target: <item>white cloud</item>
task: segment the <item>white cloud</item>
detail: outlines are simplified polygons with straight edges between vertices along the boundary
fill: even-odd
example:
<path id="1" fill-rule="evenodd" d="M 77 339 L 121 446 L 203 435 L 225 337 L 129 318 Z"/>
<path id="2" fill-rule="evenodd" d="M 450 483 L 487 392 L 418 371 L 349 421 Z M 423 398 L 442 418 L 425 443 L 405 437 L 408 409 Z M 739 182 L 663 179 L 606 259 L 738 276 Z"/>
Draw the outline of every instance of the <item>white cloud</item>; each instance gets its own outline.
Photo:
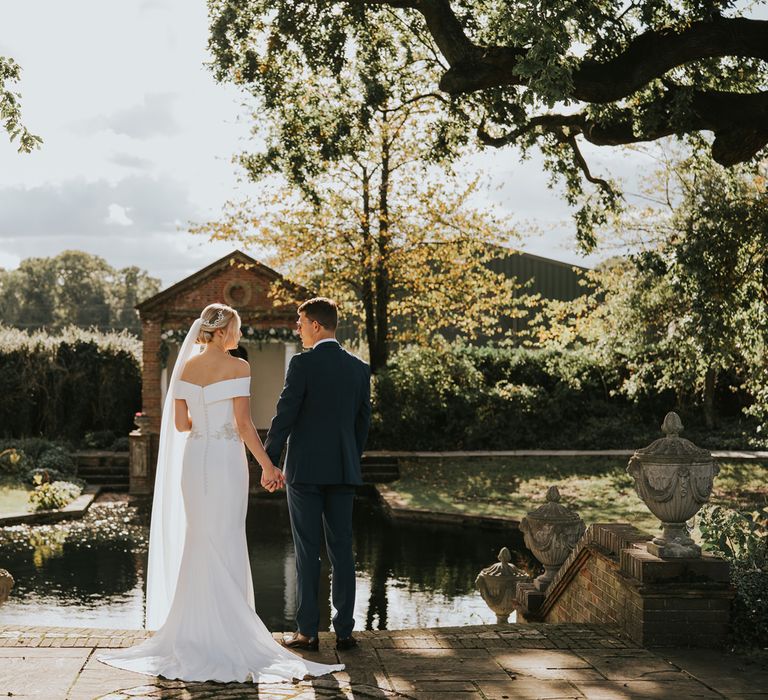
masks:
<path id="1" fill-rule="evenodd" d="M 123 135 L 135 139 L 143 140 L 161 136 L 170 136 L 176 134 L 179 130 L 179 126 L 173 110 L 177 96 L 172 93 L 158 93 L 145 95 L 140 103 L 105 116 L 99 116 L 78 122 L 74 125 L 75 131 L 81 134 L 91 134 L 95 132 L 106 130 L 118 135 Z"/>
<path id="2" fill-rule="evenodd" d="M 113 184 L 103 179 L 92 182 L 79 178 L 58 184 L 48 184 L 26 188 L 21 186 L 0 188 L 0 239 L 46 237 L 75 237 L 87 246 L 87 238 L 108 236 L 113 227 L 106 224 L 105 211 L 112 217 L 110 223 L 124 223 L 120 216 L 127 218 L 127 211 L 131 213 L 128 222 L 132 224 L 132 234 L 139 240 L 142 235 L 157 232 L 168 232 L 178 230 L 176 222 L 197 219 L 199 209 L 190 201 L 187 189 L 183 184 L 168 178 L 156 178 L 144 176 L 130 176 Z"/>
<path id="3" fill-rule="evenodd" d="M 110 224 L 127 227 L 132 225 L 133 222 L 128 215 L 126 209 L 120 205 L 115 203 L 111 203 L 108 208 L 108 214 L 104 221 L 108 224 Z"/>
<path id="4" fill-rule="evenodd" d="M 145 158 L 127 153 L 119 152 L 109 157 L 109 161 L 124 168 L 146 171 L 151 170 L 155 164 L 150 158 Z"/>

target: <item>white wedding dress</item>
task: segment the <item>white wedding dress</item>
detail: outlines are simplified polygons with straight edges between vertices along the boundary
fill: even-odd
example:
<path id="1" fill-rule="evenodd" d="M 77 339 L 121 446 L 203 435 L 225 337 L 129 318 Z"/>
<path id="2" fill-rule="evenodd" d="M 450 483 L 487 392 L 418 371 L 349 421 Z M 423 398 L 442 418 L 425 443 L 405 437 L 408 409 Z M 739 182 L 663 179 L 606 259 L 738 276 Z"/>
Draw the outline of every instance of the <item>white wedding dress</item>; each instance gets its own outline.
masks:
<path id="1" fill-rule="evenodd" d="M 245 530 L 249 480 L 245 447 L 235 427 L 233 397 L 250 395 L 248 377 L 215 382 L 204 387 L 178 379 L 173 386 L 173 397 L 186 400 L 192 419 L 192 429 L 186 438 L 180 474 L 186 528 L 178 571 L 174 589 L 169 594 L 169 607 L 164 622 L 152 637 L 133 647 L 102 653 L 96 658 L 112 666 L 145 674 L 189 681 L 252 682 L 266 683 L 296 680 L 343 670 L 344 665 L 327 665 L 304 660 L 276 642 L 254 610 L 254 593 Z"/>

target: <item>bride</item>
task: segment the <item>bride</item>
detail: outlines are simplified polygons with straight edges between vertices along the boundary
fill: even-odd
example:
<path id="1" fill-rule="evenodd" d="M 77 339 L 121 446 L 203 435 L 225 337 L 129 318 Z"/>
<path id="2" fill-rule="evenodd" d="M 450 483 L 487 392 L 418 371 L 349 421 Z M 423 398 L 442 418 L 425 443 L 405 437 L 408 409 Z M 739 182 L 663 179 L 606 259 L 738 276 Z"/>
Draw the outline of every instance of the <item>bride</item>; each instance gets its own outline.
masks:
<path id="1" fill-rule="evenodd" d="M 245 445 L 263 468 L 262 483 L 270 491 L 282 485 L 282 475 L 266 455 L 251 418 L 249 402 L 250 368 L 247 362 L 227 353 L 239 345 L 241 320 L 235 309 L 223 304 L 207 305 L 186 336 L 173 371 L 163 411 L 151 522 L 147 587 L 147 628 L 157 630 L 153 636 L 134 647 L 102 653 L 96 658 L 115 667 L 164 678 L 191 681 L 281 682 L 342 671 L 344 665 L 327 665 L 304 660 L 276 642 L 254 610 L 254 595 L 245 531 L 249 481 Z M 202 346 L 202 352 L 194 352 L 196 344 Z"/>

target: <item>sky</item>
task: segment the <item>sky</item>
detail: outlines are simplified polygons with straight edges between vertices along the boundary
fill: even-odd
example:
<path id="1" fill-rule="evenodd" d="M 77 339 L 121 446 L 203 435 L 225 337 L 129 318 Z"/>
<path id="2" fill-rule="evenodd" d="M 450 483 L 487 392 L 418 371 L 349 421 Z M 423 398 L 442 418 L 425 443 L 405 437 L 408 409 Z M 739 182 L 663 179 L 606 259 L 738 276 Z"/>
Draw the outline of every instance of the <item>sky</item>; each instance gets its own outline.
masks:
<path id="1" fill-rule="evenodd" d="M 218 218 L 226 201 L 246 198 L 254 189 L 232 162 L 232 157 L 248 147 L 250 126 L 242 95 L 234 86 L 217 84 L 207 67 L 207 13 L 205 0 L 142 0 L 115 2 L 100 0 L 43 0 L 11 3 L 0 1 L 0 55 L 12 56 L 22 67 L 22 79 L 17 88 L 22 94 L 23 123 L 45 140 L 40 150 L 24 156 L 0 132 L 0 267 L 15 268 L 25 257 L 50 256 L 71 248 L 103 256 L 113 267 L 139 266 L 169 285 L 230 252 L 234 245 L 188 233 L 189 224 Z M 569 213 L 559 189 L 550 189 L 538 155 L 523 163 L 516 149 L 487 150 L 470 157 L 471 165 L 488 176 L 489 186 L 478 196 L 504 209 L 525 231 L 540 231 L 513 244 L 522 250 L 575 264 L 591 266 L 606 253 L 585 257 L 577 253 Z M 633 176 L 640 162 L 619 150 L 585 148 L 595 173 Z"/>

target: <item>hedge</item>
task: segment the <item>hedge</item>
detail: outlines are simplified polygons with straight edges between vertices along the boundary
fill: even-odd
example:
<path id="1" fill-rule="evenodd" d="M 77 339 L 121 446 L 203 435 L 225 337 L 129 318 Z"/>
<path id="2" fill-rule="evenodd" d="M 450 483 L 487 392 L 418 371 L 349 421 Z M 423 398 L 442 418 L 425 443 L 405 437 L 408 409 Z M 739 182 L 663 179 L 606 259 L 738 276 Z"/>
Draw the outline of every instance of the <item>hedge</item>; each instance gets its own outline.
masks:
<path id="1" fill-rule="evenodd" d="M 374 377 L 372 426 L 368 449 L 433 450 L 582 449 L 628 449 L 643 446 L 661 436 L 659 427 L 667 410 L 678 410 L 686 427 L 685 435 L 707 446 L 723 443 L 723 433 L 711 437 L 703 430 L 699 408 L 680 409 L 670 391 L 641 398 L 634 402 L 615 393 L 621 382 L 620 369 L 609 372 L 597 366 L 585 353 L 577 351 L 562 352 L 509 347 L 476 347 L 459 342 L 437 344 L 432 347 L 408 347 L 397 351 L 386 368 Z M 732 419 L 732 442 L 741 440 L 739 419 Z"/>
<path id="2" fill-rule="evenodd" d="M 0 437 L 44 436 L 80 441 L 87 432 L 109 430 L 119 435 L 128 433 L 132 427 L 134 413 L 141 408 L 141 390 L 140 341 L 129 333 L 102 333 L 70 327 L 55 335 L 43 331 L 27 332 L 0 324 Z"/>

